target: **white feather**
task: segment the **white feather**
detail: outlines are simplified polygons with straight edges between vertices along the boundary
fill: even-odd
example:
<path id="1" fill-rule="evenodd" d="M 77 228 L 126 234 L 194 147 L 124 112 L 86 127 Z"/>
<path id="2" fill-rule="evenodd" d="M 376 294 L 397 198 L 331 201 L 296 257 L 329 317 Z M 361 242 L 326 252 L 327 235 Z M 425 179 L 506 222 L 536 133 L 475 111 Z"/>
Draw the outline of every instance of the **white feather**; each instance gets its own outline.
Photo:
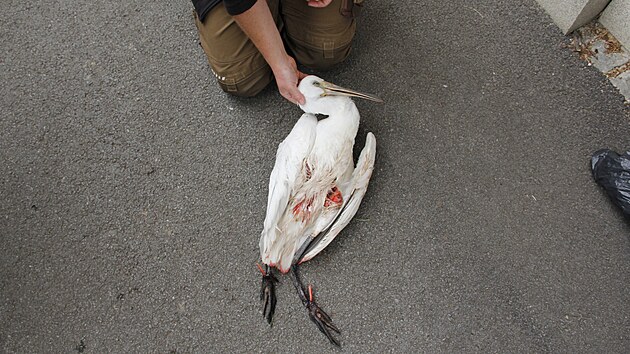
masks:
<path id="1" fill-rule="evenodd" d="M 263 257 L 263 262 L 267 263 L 265 258 L 268 258 L 270 246 L 275 242 L 278 234 L 283 234 L 283 230 L 278 223 L 279 220 L 285 212 L 290 198 L 294 191 L 295 184 L 301 171 L 301 166 L 303 162 L 309 154 L 315 139 L 315 131 L 317 123 L 317 118 L 311 114 L 305 113 L 298 121 L 283 142 L 278 146 L 275 164 L 270 177 L 267 208 L 263 231 L 261 236 L 260 243 L 261 256 Z"/>
<path id="2" fill-rule="evenodd" d="M 367 190 L 368 185 L 374 166 L 376 150 L 376 140 L 374 135 L 370 131 L 367 135 L 365 148 L 362 151 L 353 173 L 351 183 L 347 190 L 349 195 L 344 195 L 344 203 L 341 213 L 328 230 L 319 243 L 301 258 L 301 262 L 308 261 L 314 257 L 330 244 L 343 228 L 345 228 L 356 213 Z"/>
<path id="3" fill-rule="evenodd" d="M 278 147 L 275 165 L 270 177 L 267 213 L 260 241 L 260 250 L 263 263 L 273 266 L 286 273 L 292 264 L 310 259 L 323 250 L 350 221 L 357 211 L 364 195 L 374 166 L 376 143 L 374 135 L 369 133 L 355 169 L 352 154 L 354 141 L 359 125 L 359 112 L 350 98 L 339 96 L 326 96 L 320 84 L 323 80 L 312 76 L 301 80 L 300 91 L 306 96 L 306 103 L 302 108 L 305 112 L 285 139 Z M 318 122 L 314 114 L 329 115 Z M 309 244 L 308 252 L 302 258 L 298 252 L 303 252 Z M 311 244 L 317 235 L 322 236 Z"/>

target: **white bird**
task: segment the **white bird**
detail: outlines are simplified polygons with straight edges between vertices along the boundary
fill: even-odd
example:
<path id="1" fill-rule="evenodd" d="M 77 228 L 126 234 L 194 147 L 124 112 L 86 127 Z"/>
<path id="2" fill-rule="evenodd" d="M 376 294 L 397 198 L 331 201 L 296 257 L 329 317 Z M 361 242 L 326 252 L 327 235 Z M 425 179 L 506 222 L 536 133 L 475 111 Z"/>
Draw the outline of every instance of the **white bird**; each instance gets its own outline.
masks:
<path id="1" fill-rule="evenodd" d="M 282 143 L 278 147 L 275 164 L 270 177 L 267 210 L 259 246 L 264 269 L 259 266 L 263 276 L 260 299 L 264 301 L 263 315 L 271 323 L 276 303 L 274 284 L 277 280 L 271 270 L 273 266 L 283 273 L 291 271 L 294 284 L 311 318 L 333 344 L 340 345 L 332 335 L 331 331 L 340 332 L 328 316 L 314 303 L 311 286 L 305 289 L 297 272 L 297 266 L 301 263 L 310 260 L 324 249 L 350 221 L 357 211 L 367 189 L 375 161 L 376 141 L 372 133 L 367 134 L 366 142 L 355 167 L 353 159 L 353 148 L 361 117 L 351 97 L 357 97 L 382 102 L 378 97 L 343 88 L 325 81 L 315 76 L 308 76 L 299 83 L 299 89 L 307 101 L 299 107 L 305 112 Z M 328 116 L 318 121 L 316 114 Z"/>

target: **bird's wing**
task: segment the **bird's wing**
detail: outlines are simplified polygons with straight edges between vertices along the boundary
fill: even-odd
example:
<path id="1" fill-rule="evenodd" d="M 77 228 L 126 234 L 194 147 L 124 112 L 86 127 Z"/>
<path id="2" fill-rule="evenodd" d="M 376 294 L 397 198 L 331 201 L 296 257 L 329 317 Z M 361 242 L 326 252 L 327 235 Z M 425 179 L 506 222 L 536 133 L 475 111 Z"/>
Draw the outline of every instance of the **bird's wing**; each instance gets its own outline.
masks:
<path id="1" fill-rule="evenodd" d="M 309 154 L 315 141 L 316 131 L 317 119 L 314 115 L 305 113 L 297 122 L 290 133 L 279 146 L 277 151 L 275 164 L 270 176 L 268 200 L 265 220 L 263 230 L 261 234 L 260 245 L 261 256 L 264 262 L 267 255 L 279 232 L 277 225 L 279 220 L 285 212 L 294 191 L 296 178 L 300 175 L 304 160 Z"/>
<path id="2" fill-rule="evenodd" d="M 348 189 L 348 196 L 344 195 L 344 204 L 339 214 L 329 227 L 312 240 L 301 257 L 300 262 L 308 261 L 322 251 L 339 233 L 350 221 L 354 217 L 367 190 L 368 185 L 374 166 L 376 150 L 376 140 L 374 135 L 370 131 L 367 135 L 365 146 L 361 153 L 356 166 L 353 172 L 350 185 Z"/>

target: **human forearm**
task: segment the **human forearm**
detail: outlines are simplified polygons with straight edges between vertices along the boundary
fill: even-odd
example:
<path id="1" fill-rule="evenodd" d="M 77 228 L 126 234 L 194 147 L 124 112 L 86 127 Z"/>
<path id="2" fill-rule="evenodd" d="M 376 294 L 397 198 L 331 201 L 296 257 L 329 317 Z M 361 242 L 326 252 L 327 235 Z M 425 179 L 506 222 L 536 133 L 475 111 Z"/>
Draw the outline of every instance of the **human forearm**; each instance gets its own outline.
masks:
<path id="1" fill-rule="evenodd" d="M 268 63 L 274 71 L 281 66 L 286 64 L 286 52 L 281 38 L 268 6 L 265 0 L 259 0 L 248 10 L 238 15 L 233 16 L 235 20 L 255 45 Z"/>
<path id="2" fill-rule="evenodd" d="M 261 53 L 273 71 L 279 91 L 283 97 L 294 103 L 304 104 L 304 97 L 297 88 L 298 81 L 305 75 L 298 70 L 294 59 L 287 54 L 272 15 L 268 6 L 266 0 L 258 0 L 253 6 L 243 13 L 233 16 L 235 20 Z"/>

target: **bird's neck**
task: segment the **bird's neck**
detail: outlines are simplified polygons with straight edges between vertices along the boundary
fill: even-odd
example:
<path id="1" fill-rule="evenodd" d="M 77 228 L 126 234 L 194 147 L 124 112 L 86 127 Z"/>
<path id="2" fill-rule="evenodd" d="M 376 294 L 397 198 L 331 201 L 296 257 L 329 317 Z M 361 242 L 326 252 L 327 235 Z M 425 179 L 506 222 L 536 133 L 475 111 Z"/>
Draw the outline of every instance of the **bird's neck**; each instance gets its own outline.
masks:
<path id="1" fill-rule="evenodd" d="M 335 101 L 327 105 L 326 108 L 327 112 L 323 113 L 330 117 L 334 117 L 340 119 L 344 119 L 349 117 L 358 118 L 359 114 L 355 104 L 350 98 L 344 97 L 334 97 Z"/>
<path id="2" fill-rule="evenodd" d="M 348 98 L 346 98 L 327 106 L 330 107 L 325 114 L 329 116 L 325 120 L 327 125 L 335 126 L 331 131 L 343 132 L 345 134 L 355 134 L 358 129 L 360 117 L 358 110 L 352 100 Z"/>

